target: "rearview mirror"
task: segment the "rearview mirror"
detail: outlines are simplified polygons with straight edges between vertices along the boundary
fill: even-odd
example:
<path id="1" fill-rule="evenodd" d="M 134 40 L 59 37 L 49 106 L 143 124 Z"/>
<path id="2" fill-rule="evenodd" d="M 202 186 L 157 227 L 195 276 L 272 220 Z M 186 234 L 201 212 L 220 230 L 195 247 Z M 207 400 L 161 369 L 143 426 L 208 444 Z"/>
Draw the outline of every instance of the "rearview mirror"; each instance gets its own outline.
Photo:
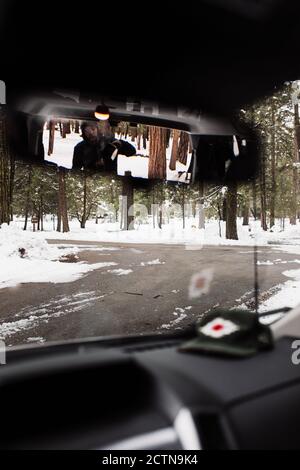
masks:
<path id="1" fill-rule="evenodd" d="M 234 124 L 228 120 L 214 118 L 189 111 L 170 110 L 152 107 L 128 106 L 128 102 L 114 106 L 106 106 L 107 114 L 104 121 L 95 118 L 102 118 L 99 112 L 99 106 L 66 102 L 66 98 L 56 96 L 54 102 L 42 99 L 23 102 L 13 109 L 8 109 L 8 135 L 11 148 L 18 159 L 32 163 L 54 165 L 75 171 L 82 171 L 122 177 L 127 176 L 148 180 L 188 183 L 199 181 L 212 181 L 225 184 L 232 180 L 247 181 L 255 175 L 258 161 L 258 148 L 256 136 L 243 126 Z"/>

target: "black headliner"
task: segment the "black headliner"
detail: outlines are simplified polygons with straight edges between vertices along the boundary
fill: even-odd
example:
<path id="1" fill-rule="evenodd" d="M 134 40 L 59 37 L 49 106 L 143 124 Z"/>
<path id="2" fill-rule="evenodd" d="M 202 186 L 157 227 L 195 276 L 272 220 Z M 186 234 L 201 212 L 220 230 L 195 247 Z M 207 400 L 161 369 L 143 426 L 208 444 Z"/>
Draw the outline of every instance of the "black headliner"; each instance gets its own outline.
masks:
<path id="1" fill-rule="evenodd" d="M 40 89 L 46 87 L 79 88 L 83 95 L 99 94 L 142 97 L 175 105 L 184 105 L 210 111 L 227 112 L 269 92 L 284 81 L 298 78 L 300 73 L 298 28 L 300 5 L 296 0 L 265 0 L 261 2 L 246 0 L 205 0 L 178 2 L 102 2 L 90 2 L 82 3 L 62 1 L 54 4 L 43 2 L 18 2 L 14 0 L 2 1 L 1 30 L 2 57 L 1 78 L 11 87 Z"/>

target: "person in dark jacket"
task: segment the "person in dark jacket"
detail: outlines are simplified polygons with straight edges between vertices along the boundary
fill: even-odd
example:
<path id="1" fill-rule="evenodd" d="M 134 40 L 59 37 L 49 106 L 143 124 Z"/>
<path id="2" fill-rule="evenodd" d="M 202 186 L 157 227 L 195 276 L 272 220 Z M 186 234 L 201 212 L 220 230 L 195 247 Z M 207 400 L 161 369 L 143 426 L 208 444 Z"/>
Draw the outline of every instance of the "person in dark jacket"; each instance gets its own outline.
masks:
<path id="1" fill-rule="evenodd" d="M 74 147 L 73 160 L 73 169 L 87 169 L 106 172 L 117 172 L 117 165 L 118 153 L 129 157 L 135 155 L 136 151 L 135 147 L 123 140 L 118 140 L 111 136 L 106 136 L 100 135 L 99 128 L 97 123 L 89 122 L 84 122 L 81 126 L 82 136 L 83 140 Z"/>

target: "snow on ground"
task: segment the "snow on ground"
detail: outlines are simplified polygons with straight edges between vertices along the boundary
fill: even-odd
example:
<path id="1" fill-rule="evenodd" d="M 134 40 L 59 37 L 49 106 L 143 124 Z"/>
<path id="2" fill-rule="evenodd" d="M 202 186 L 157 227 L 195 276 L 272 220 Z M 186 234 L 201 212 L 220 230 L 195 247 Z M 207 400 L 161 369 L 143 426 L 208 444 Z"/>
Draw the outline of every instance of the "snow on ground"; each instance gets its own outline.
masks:
<path id="1" fill-rule="evenodd" d="M 285 271 L 281 273 L 289 279 L 287 281 L 274 287 L 268 291 L 269 297 L 267 300 L 259 302 L 259 307 L 258 311 L 262 313 L 286 307 L 294 308 L 300 305 L 300 269 L 289 270 Z M 274 322 L 281 318 L 285 314 L 279 313 L 273 315 L 261 318 L 261 322 L 267 324 Z M 245 298 L 251 296 L 252 298 L 255 292 L 251 291 L 244 294 L 240 299 L 236 299 L 236 302 L 242 302 Z M 247 303 L 240 303 L 238 306 L 233 308 L 244 309 L 248 309 Z M 290 263 L 298 263 L 299 259 L 287 262 Z M 266 267 L 272 264 L 265 263 Z"/>
<path id="2" fill-rule="evenodd" d="M 141 266 L 152 265 L 158 265 L 165 264 L 165 262 L 162 262 L 158 259 L 156 259 L 151 261 L 145 262 L 141 262 L 140 264 Z"/>
<path id="3" fill-rule="evenodd" d="M 133 272 L 133 270 L 131 269 L 126 269 L 128 270 L 123 269 L 119 268 L 121 269 L 108 270 L 107 272 L 112 273 L 110 274 L 115 274 L 119 276 L 123 275 L 127 275 Z"/>
<path id="4" fill-rule="evenodd" d="M 260 311 L 263 312 L 269 310 L 277 309 L 283 307 L 289 307 L 293 308 L 300 304 L 300 269 L 296 269 L 292 270 L 284 271 L 283 275 L 290 279 L 278 286 L 279 291 L 276 294 L 271 296 L 267 301 L 263 302 L 260 306 Z"/>
<path id="5" fill-rule="evenodd" d="M 65 296 L 58 296 L 48 302 L 39 305 L 35 307 L 31 306 L 27 306 L 23 308 L 12 317 L 13 319 L 9 321 L 5 321 L 0 324 L 0 340 L 9 340 L 13 336 L 23 331 L 30 330 L 59 317 L 85 310 L 87 306 L 91 305 L 100 299 L 104 298 L 108 294 L 97 295 L 96 291 L 89 291 Z M 42 342 L 39 338 L 34 341 Z M 34 337 L 30 338 L 33 342 Z M 26 340 L 29 341 L 30 337 Z"/>
<path id="6" fill-rule="evenodd" d="M 45 339 L 42 337 L 28 337 L 26 340 L 26 342 L 31 343 L 40 343 L 40 344 L 45 342 Z"/>
<path id="7" fill-rule="evenodd" d="M 90 264 L 80 263 L 60 263 L 59 261 L 39 260 L 30 260 L 18 258 L 6 259 L 5 261 L 1 260 L 0 275 L 0 288 L 14 287 L 21 283 L 66 283 L 76 281 L 86 274 L 93 270 L 117 265 L 117 263 L 112 262 L 106 263 L 108 262 Z"/>
<path id="8" fill-rule="evenodd" d="M 162 229 L 152 227 L 152 221 L 149 217 L 149 223 L 137 224 L 135 230 L 127 231 L 120 231 L 118 223 L 107 222 L 96 224 L 91 220 L 87 222 L 86 229 L 81 229 L 77 220 L 70 221 L 71 232 L 65 234 L 56 232 L 53 228 L 53 222 L 51 217 L 45 217 L 44 232 L 22 231 L 23 221 L 18 219 L 8 227 L 3 224 L 0 231 L 0 288 L 14 286 L 23 282 L 68 282 L 73 281 L 93 270 L 117 265 L 113 262 L 89 264 L 83 263 L 62 263 L 57 261 L 62 255 L 75 254 L 84 249 L 102 251 L 108 255 L 121 248 L 115 247 L 83 244 L 78 246 L 74 241 L 97 242 L 179 244 L 201 248 L 206 245 L 253 246 L 268 246 L 272 249 L 296 255 L 294 261 L 282 261 L 280 257 L 274 261 L 262 258 L 260 249 L 259 265 L 271 270 L 274 264 L 288 265 L 290 263 L 300 263 L 300 224 L 291 227 L 286 220 L 284 232 L 278 220 L 272 231 L 265 232 L 261 230 L 259 221 L 250 220 L 250 226 L 242 226 L 242 220 L 238 218 L 238 232 L 239 240 L 228 240 L 224 239 L 225 229 L 225 224 L 216 220 L 207 220 L 204 230 L 198 230 L 196 219 L 192 218 L 186 218 L 186 228 L 182 229 L 182 221 L 178 219 L 171 219 L 169 225 L 163 225 Z M 262 304 L 261 309 L 266 310 L 283 306 L 294 306 L 300 303 L 300 269 L 283 272 L 289 279 L 279 287 L 279 292 Z M 147 262 L 142 262 L 141 266 L 163 264 L 159 259 Z M 63 244 L 55 245 L 47 243 L 47 239 L 54 239 L 61 240 Z M 129 274 L 132 270 L 115 270 L 114 274 L 121 275 Z M 24 258 L 20 258 L 19 248 L 24 248 L 25 252 Z M 251 253 L 253 249 L 244 249 L 239 253 Z M 130 248 L 137 253 L 142 253 L 142 249 Z M 64 239 L 75 243 L 70 245 L 63 243 Z M 222 236 L 219 235 L 220 227 Z"/>
<path id="9" fill-rule="evenodd" d="M 205 229 L 197 229 L 197 219 L 191 218 L 186 218 L 184 230 L 182 226 L 182 220 L 178 218 L 170 219 L 170 224 L 164 224 L 161 229 L 152 227 L 152 217 L 149 216 L 148 223 L 135 223 L 135 230 L 124 231 L 120 230 L 119 222 L 109 222 L 105 220 L 101 223 L 96 224 L 94 220 L 87 221 L 86 228 L 81 230 L 78 221 L 74 219 L 70 221 L 70 233 L 60 233 L 53 230 L 53 220 L 48 215 L 44 222 L 44 231 L 35 233 L 34 238 L 84 241 L 94 242 L 162 244 L 183 244 L 187 247 L 198 249 L 205 245 L 255 246 L 278 245 L 284 243 L 284 251 L 300 255 L 300 222 L 295 226 L 291 226 L 287 223 L 283 232 L 278 221 L 271 231 L 264 232 L 261 228 L 259 221 L 250 220 L 250 226 L 242 226 L 242 219 L 238 219 L 238 240 L 225 240 L 225 222 L 221 222 L 219 227 L 218 220 L 212 219 L 206 220 Z M 22 230 L 23 220 L 17 219 L 12 225 Z M 113 247 L 97 249 L 111 251 L 119 249 Z M 221 227 L 221 238 L 218 232 Z"/>
<path id="10" fill-rule="evenodd" d="M 67 247 L 59 247 L 59 245 L 50 245 L 43 237 L 31 232 L 21 231 L 19 227 L 13 224 L 9 226 L 3 224 L 0 231 L 0 288 L 13 287 L 21 283 L 27 282 L 40 282 L 63 283 L 75 281 L 85 274 L 93 270 L 111 266 L 116 266 L 118 263 L 111 262 L 107 262 L 88 264 L 81 262 L 60 262 L 59 259 L 67 255 L 76 254 L 78 250 L 77 246 Z"/>
<path id="11" fill-rule="evenodd" d="M 82 244 L 78 245 L 64 244 L 59 244 L 59 248 L 72 248 L 71 252 L 74 253 L 74 250 L 78 252 L 79 251 L 90 250 L 98 252 L 107 251 L 118 251 L 121 249 L 117 247 L 100 247 L 97 245 L 86 245 Z"/>
<path id="12" fill-rule="evenodd" d="M 173 314 L 176 318 L 168 323 L 161 325 L 160 329 L 164 329 L 168 330 L 172 328 L 179 329 L 181 329 L 179 325 L 182 321 L 186 319 L 188 315 L 186 312 L 190 311 L 192 308 L 192 306 L 182 307 L 176 307 L 174 312 L 173 313 Z"/>

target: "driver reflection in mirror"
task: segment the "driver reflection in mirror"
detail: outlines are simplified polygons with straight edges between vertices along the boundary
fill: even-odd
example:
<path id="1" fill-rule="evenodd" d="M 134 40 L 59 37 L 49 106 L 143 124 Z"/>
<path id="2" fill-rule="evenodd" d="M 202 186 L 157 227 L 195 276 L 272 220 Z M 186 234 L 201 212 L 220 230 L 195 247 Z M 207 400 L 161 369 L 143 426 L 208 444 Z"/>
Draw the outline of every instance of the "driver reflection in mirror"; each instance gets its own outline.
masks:
<path id="1" fill-rule="evenodd" d="M 135 147 L 126 141 L 116 139 L 111 135 L 109 136 L 101 135 L 98 123 L 88 122 L 83 122 L 81 126 L 82 138 L 83 140 L 75 146 L 73 156 L 73 169 L 88 169 L 106 172 L 113 172 L 117 173 L 117 167 L 118 153 L 129 157 L 135 155 L 136 151 Z"/>

